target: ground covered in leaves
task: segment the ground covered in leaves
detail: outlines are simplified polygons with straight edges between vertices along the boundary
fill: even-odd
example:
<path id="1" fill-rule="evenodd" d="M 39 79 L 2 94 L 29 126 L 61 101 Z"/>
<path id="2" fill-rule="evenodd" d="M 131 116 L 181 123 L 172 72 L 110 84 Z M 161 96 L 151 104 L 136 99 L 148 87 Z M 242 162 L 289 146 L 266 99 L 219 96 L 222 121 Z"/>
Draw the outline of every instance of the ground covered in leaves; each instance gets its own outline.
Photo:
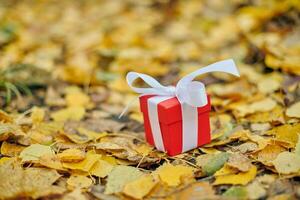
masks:
<path id="1" fill-rule="evenodd" d="M 293 199 L 300 198 L 300 122 L 300 2 L 296 0 L 267 1 L 217 0 L 198 1 L 194 0 L 154 0 L 136 1 L 130 0 L 92 1 L 0 1 L 0 72 L 1 82 L 0 143 L 1 147 L 0 168 L 0 199 L 16 198 L 65 199 L 175 199 Z M 174 84 L 184 75 L 213 62 L 234 57 L 241 74 L 240 78 L 214 73 L 199 77 L 206 85 L 212 100 L 211 124 L 212 143 L 175 157 L 169 157 L 145 143 L 142 119 L 137 101 L 125 118 L 117 119 L 126 104 L 136 96 L 127 86 L 124 75 L 130 70 L 150 74 L 164 84 Z"/>

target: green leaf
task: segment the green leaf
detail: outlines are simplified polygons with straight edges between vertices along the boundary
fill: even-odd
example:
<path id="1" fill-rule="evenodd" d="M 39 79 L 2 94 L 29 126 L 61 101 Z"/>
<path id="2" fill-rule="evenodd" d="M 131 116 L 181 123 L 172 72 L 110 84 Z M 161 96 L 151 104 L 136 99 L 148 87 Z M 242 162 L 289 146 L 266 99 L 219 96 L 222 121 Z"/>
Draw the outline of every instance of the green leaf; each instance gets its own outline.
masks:
<path id="1" fill-rule="evenodd" d="M 137 179 L 143 175 L 143 173 L 136 168 L 128 166 L 116 166 L 110 173 L 108 176 L 105 192 L 105 194 L 111 194 L 121 192 L 126 183 L 133 181 Z"/>
<path id="2" fill-rule="evenodd" d="M 247 191 L 245 187 L 238 186 L 236 187 L 232 187 L 229 189 L 224 193 L 223 194 L 224 197 L 236 199 L 247 199 Z"/>
<path id="3" fill-rule="evenodd" d="M 209 176 L 214 174 L 217 171 L 222 168 L 225 163 L 228 159 L 230 155 L 229 153 L 223 152 L 222 153 L 216 154 L 211 157 L 208 161 L 202 168 L 203 172 L 207 175 Z"/>

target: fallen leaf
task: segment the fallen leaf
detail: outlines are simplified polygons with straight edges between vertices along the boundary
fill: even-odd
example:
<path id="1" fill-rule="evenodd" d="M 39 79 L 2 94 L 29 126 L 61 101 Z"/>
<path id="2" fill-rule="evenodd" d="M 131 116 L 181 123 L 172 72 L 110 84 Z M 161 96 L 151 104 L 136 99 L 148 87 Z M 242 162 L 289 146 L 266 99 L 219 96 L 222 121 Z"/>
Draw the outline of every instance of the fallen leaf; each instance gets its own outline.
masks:
<path id="1" fill-rule="evenodd" d="M 80 188 L 76 188 L 78 189 L 74 189 L 72 192 L 65 194 L 62 198 L 62 200 L 86 200 L 88 199 L 83 193 Z"/>
<path id="2" fill-rule="evenodd" d="M 252 152 L 258 149 L 258 145 L 256 143 L 252 142 L 246 142 L 238 146 L 233 147 L 234 152 L 235 151 L 238 151 L 243 154 L 250 152 Z"/>
<path id="3" fill-rule="evenodd" d="M 274 100 L 270 98 L 267 98 L 250 104 L 243 104 L 238 106 L 234 108 L 236 112 L 236 114 L 240 117 L 244 117 L 244 116 L 258 112 L 267 112 L 273 110 L 277 104 Z"/>
<path id="4" fill-rule="evenodd" d="M 193 176 L 194 168 L 181 165 L 164 164 L 158 168 L 153 172 L 154 175 L 158 175 L 162 181 L 168 185 L 169 186 L 173 186 L 173 187 L 177 186 L 181 184 L 181 178 L 186 177 L 188 177 L 192 178 Z"/>
<path id="5" fill-rule="evenodd" d="M 74 107 L 70 107 L 56 111 L 51 114 L 51 119 L 52 117 L 54 121 L 59 122 L 64 122 L 68 120 L 73 120 L 78 121 L 80 120 L 84 117 L 85 113 L 85 108 L 83 107 L 76 107 L 72 106 Z"/>
<path id="6" fill-rule="evenodd" d="M 35 124 L 39 123 L 43 121 L 45 116 L 45 110 L 41 108 L 37 107 L 33 107 L 32 109 L 31 116 L 32 122 Z"/>
<path id="7" fill-rule="evenodd" d="M 52 185 L 60 176 L 55 170 L 46 169 L 40 168 L 29 168 L 25 170 L 21 168 L 20 164 L 12 160 L 8 160 L 10 161 L 5 162 L 0 165 L 0 179 L 2 180 L 0 183 L 0 198 L 16 198 L 21 197 L 25 195 L 29 196 L 33 198 L 37 198 L 43 196 L 53 194 L 59 194 L 65 191 L 56 186 Z M 7 175 L 10 174 L 10 176 Z"/>
<path id="8" fill-rule="evenodd" d="M 74 175 L 76 176 L 70 176 L 68 180 L 67 181 L 68 186 L 67 184 L 67 186 L 69 190 L 73 190 L 77 188 L 85 189 L 90 187 L 92 185 L 92 181 L 91 179 L 86 177 L 87 176 Z"/>
<path id="9" fill-rule="evenodd" d="M 300 124 L 298 123 L 294 124 L 287 124 L 280 126 L 278 126 L 266 132 L 266 134 L 271 135 L 275 135 L 276 139 L 277 140 L 286 142 L 290 143 L 290 147 L 295 147 L 296 144 L 298 140 L 298 135 L 300 132 Z"/>
<path id="10" fill-rule="evenodd" d="M 109 174 L 107 180 L 106 188 L 104 193 L 106 194 L 110 194 L 117 193 L 121 192 L 126 184 L 139 178 L 144 174 L 136 168 L 127 166 L 116 166 Z"/>
<path id="11" fill-rule="evenodd" d="M 73 107 L 71 106 L 78 107 L 84 107 L 86 108 L 90 106 L 91 105 L 90 98 L 87 94 L 83 93 L 81 89 L 80 88 L 75 86 L 73 86 L 65 88 L 66 94 L 65 99 L 68 107 Z"/>
<path id="12" fill-rule="evenodd" d="M 173 199 L 180 199 L 189 200 L 200 199 L 198 200 L 204 199 L 202 200 L 209 199 L 216 199 L 217 197 L 217 195 L 215 195 L 215 192 L 211 185 L 207 182 L 197 182 L 193 183 L 187 187 L 180 191 L 175 193 L 176 194 L 170 196 L 175 198 Z"/>
<path id="13" fill-rule="evenodd" d="M 255 166 L 252 166 L 250 170 L 247 172 L 240 172 L 236 174 L 230 174 L 217 176 L 215 182 L 212 184 L 215 185 L 227 184 L 238 185 L 245 185 L 254 179 L 256 175 L 257 169 Z"/>
<path id="14" fill-rule="evenodd" d="M 293 153 L 286 151 L 285 152 L 281 152 L 276 158 L 276 159 L 272 161 L 273 164 L 278 173 L 285 174 L 297 173 L 300 172 L 300 156 L 294 153 Z"/>
<path id="15" fill-rule="evenodd" d="M 54 151 L 50 148 L 52 147 L 48 146 L 37 144 L 33 144 L 28 147 L 27 147 L 21 152 L 19 156 L 22 160 L 22 162 L 37 161 L 38 161 L 40 157 L 49 154 L 54 154 Z"/>
<path id="16" fill-rule="evenodd" d="M 246 187 L 247 192 L 249 200 L 250 199 L 258 199 L 265 198 L 267 196 L 267 192 L 263 185 L 259 182 L 257 180 L 255 181 L 254 181 L 247 186 Z"/>
<path id="17" fill-rule="evenodd" d="M 258 90 L 262 93 L 271 93 L 275 91 L 280 88 L 281 83 L 273 77 L 267 77 L 269 78 L 264 78 L 259 81 L 257 85 L 258 86 Z"/>
<path id="18" fill-rule="evenodd" d="M 9 143 L 5 141 L 3 143 L 2 141 L 1 150 L 1 154 L 7 156 L 12 156 L 10 157 L 17 156 L 23 151 L 25 147 L 17 144 Z"/>
<path id="19" fill-rule="evenodd" d="M 153 151 L 153 147 L 147 144 L 142 144 L 138 146 L 136 146 L 138 147 L 134 149 L 143 156 L 145 156 L 149 155 L 150 152 Z"/>
<path id="20" fill-rule="evenodd" d="M 300 101 L 298 102 L 297 102 L 290 106 L 286 111 L 286 115 L 289 117 L 293 117 L 300 118 Z"/>
<path id="21" fill-rule="evenodd" d="M 272 161 L 282 152 L 286 150 L 284 147 L 274 144 L 268 144 L 266 147 L 259 151 L 253 154 L 257 159 L 258 161 L 263 163 L 263 164 L 268 166 L 272 166 Z"/>
<path id="22" fill-rule="evenodd" d="M 71 163 L 67 162 L 63 162 L 63 167 L 69 169 L 81 170 L 85 172 L 89 172 L 97 161 L 101 159 L 101 155 L 97 154 L 92 151 L 88 151 L 90 152 L 87 152 L 85 159 L 81 161 L 73 163 L 73 162 Z"/>
<path id="23" fill-rule="evenodd" d="M 114 165 L 104 160 L 103 159 L 102 161 L 103 157 L 102 155 L 101 160 L 98 160 L 93 166 L 90 170 L 90 174 L 97 176 L 101 178 L 104 178 L 105 177 L 113 170 L 114 166 Z"/>
<path id="24" fill-rule="evenodd" d="M 53 169 L 64 171 L 66 171 L 63 167 L 62 163 L 61 162 L 57 156 L 58 155 L 52 154 L 48 154 L 44 155 L 40 157 L 39 156 L 39 160 L 38 163 L 43 166 Z"/>
<path id="25" fill-rule="evenodd" d="M 248 199 L 248 195 L 247 191 L 245 187 L 237 186 L 229 188 L 225 193 L 224 192 L 222 196 L 226 197 L 224 198 L 235 199 Z"/>
<path id="26" fill-rule="evenodd" d="M 63 162 L 78 162 L 84 160 L 85 156 L 85 153 L 81 150 L 73 148 L 71 149 L 64 150 L 63 152 L 62 152 L 58 154 L 57 155 L 59 159 Z"/>
<path id="27" fill-rule="evenodd" d="M 127 183 L 124 187 L 122 192 L 126 195 L 131 197 L 135 199 L 143 199 L 146 195 L 150 193 L 150 192 L 157 183 L 158 182 L 155 178 L 150 175 L 145 175 L 131 182 Z"/>
<path id="28" fill-rule="evenodd" d="M 253 165 L 252 165 L 250 160 L 246 157 L 241 154 L 231 154 L 229 158 L 227 163 L 226 164 L 231 167 L 238 169 L 239 171 L 246 172 L 250 170 Z"/>
<path id="29" fill-rule="evenodd" d="M 224 164 L 228 159 L 230 155 L 231 154 L 224 152 L 220 152 L 222 153 L 215 154 L 211 154 L 202 156 L 198 156 L 196 159 L 197 165 L 201 167 L 204 174 L 209 176 L 212 175 L 221 168 L 222 168 Z"/>

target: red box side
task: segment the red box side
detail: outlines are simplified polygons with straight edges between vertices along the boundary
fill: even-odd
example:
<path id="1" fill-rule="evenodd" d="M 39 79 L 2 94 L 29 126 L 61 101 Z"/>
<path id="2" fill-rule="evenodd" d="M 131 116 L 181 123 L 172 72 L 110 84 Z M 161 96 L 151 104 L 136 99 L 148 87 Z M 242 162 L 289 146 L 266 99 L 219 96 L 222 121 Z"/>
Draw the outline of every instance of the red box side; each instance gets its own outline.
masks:
<path id="1" fill-rule="evenodd" d="M 144 121 L 145 137 L 147 142 L 151 145 L 154 145 L 154 140 L 151 128 L 149 119 L 148 115 L 149 114 L 145 112 L 143 113 Z"/>
<path id="2" fill-rule="evenodd" d="M 161 122 L 162 131 L 165 147 L 165 149 L 168 155 L 173 156 L 180 154 L 182 150 L 182 124 L 181 122 L 177 122 L 169 125 L 163 124 Z"/>
<path id="3" fill-rule="evenodd" d="M 209 112 L 209 111 L 202 113 L 198 115 L 198 146 L 201 146 L 210 142 L 211 138 L 210 129 Z"/>

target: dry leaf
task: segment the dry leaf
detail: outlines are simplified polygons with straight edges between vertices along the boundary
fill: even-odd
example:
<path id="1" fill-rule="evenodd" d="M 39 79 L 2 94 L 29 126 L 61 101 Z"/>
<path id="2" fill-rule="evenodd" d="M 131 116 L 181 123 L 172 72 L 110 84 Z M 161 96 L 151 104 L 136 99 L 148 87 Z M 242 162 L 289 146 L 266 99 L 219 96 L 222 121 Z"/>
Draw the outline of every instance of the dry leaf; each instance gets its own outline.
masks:
<path id="1" fill-rule="evenodd" d="M 161 180 L 169 186 L 177 186 L 181 184 L 181 179 L 184 177 L 188 177 L 192 178 L 194 169 L 191 167 L 184 166 L 182 165 L 178 165 L 164 164 L 158 168 L 153 172 L 154 174 L 159 176 Z"/>
<path id="2" fill-rule="evenodd" d="M 286 115 L 289 117 L 293 117 L 300 118 L 300 102 L 296 102 L 296 103 L 290 106 L 286 111 Z"/>
<path id="3" fill-rule="evenodd" d="M 236 111 L 238 116 L 240 117 L 244 117 L 244 116 L 258 112 L 266 112 L 270 111 L 274 109 L 276 105 L 276 103 L 273 99 L 269 98 L 267 98 L 253 103 L 251 104 L 244 104 L 236 107 L 235 110 Z"/>
<path id="4" fill-rule="evenodd" d="M 51 148 L 51 147 L 43 145 L 37 144 L 32 144 L 31 146 L 27 147 L 21 152 L 19 156 L 22 160 L 22 162 L 37 161 L 38 161 L 40 157 L 49 154 L 54 154 L 54 152 Z"/>
<path id="5" fill-rule="evenodd" d="M 77 162 L 82 161 L 85 157 L 85 153 L 81 150 L 73 148 L 74 149 L 69 149 L 65 150 L 62 152 L 58 154 L 57 155 L 59 159 L 63 162 Z"/>
<path id="6" fill-rule="evenodd" d="M 7 156 L 15 156 L 19 155 L 22 150 L 24 150 L 25 147 L 20 145 L 9 143 L 5 141 L 3 143 L 2 141 L 1 150 L 1 154 Z"/>
<path id="7" fill-rule="evenodd" d="M 84 172 L 89 172 L 97 161 L 101 159 L 101 155 L 97 154 L 92 151 L 88 151 L 90 152 L 87 152 L 85 159 L 79 162 L 72 163 L 66 162 L 63 163 L 63 167 L 65 168 L 79 170 L 86 171 Z"/>
<path id="8" fill-rule="evenodd" d="M 142 172 L 137 169 L 133 167 L 125 166 L 117 166 L 109 173 L 105 190 L 105 194 L 109 194 L 118 193 L 122 191 L 124 186 L 128 183 L 132 181 L 136 180 L 142 176 L 143 174 Z"/>
<path id="9" fill-rule="evenodd" d="M 245 185 L 254 179 L 256 175 L 257 169 L 255 166 L 252 166 L 250 170 L 247 172 L 240 172 L 236 174 L 230 174 L 217 176 L 215 182 L 212 184 L 215 185 L 227 184 L 238 185 Z"/>
<path id="10" fill-rule="evenodd" d="M 246 187 L 248 195 L 248 198 L 251 199 L 258 199 L 265 198 L 267 194 L 267 191 L 266 190 L 261 183 L 256 180 L 257 181 L 255 181 L 251 183 Z"/>
<path id="11" fill-rule="evenodd" d="M 278 155 L 275 160 L 272 161 L 273 164 L 278 173 L 284 174 L 299 173 L 300 171 L 300 156 L 294 153 L 288 152 L 286 151 L 279 154 Z"/>
<path id="12" fill-rule="evenodd" d="M 71 176 L 67 181 L 67 186 L 69 190 L 73 190 L 77 188 L 83 188 L 85 189 L 91 186 L 92 185 L 92 181 L 91 179 L 86 177 L 87 176 L 74 175 L 76 176 Z"/>
<path id="13" fill-rule="evenodd" d="M 90 174 L 97 176 L 101 178 L 103 178 L 107 176 L 113 169 L 114 165 L 104 160 L 103 159 L 102 161 L 103 157 L 102 155 L 101 160 L 98 160 L 93 166 L 90 170 Z"/>
<path id="14" fill-rule="evenodd" d="M 183 199 L 187 200 L 200 199 L 198 200 L 205 199 L 216 199 L 217 197 L 215 194 L 215 192 L 211 185 L 207 182 L 197 182 L 193 183 L 179 192 L 172 195 L 173 198 L 173 195 L 175 199 Z"/>
<path id="15" fill-rule="evenodd" d="M 249 171 L 252 167 L 254 165 L 252 165 L 250 160 L 246 157 L 241 154 L 231 154 L 229 158 L 227 163 L 226 164 L 231 167 L 238 169 L 240 171 L 245 172 Z"/>
<path id="16" fill-rule="evenodd" d="M 33 198 L 37 198 L 43 196 L 53 194 L 59 194 L 64 192 L 64 189 L 51 185 L 61 176 L 54 170 L 39 168 L 34 168 L 22 169 L 19 163 L 17 163 L 12 160 L 9 161 L 5 162 L 0 165 L 0 179 L 2 180 L 0 183 L 0 198 L 17 198 L 22 196 L 27 195 Z M 6 175 L 11 174 L 10 177 Z"/>
<path id="17" fill-rule="evenodd" d="M 39 123 L 43 121 L 45 116 L 45 110 L 41 108 L 35 107 L 32 108 L 31 118 L 33 123 L 35 124 Z"/>
<path id="18" fill-rule="evenodd" d="M 150 192 L 157 183 L 158 182 L 155 178 L 150 175 L 145 175 L 133 181 L 128 183 L 124 186 L 123 193 L 127 195 L 128 196 L 132 197 L 135 199 L 143 199 L 146 195 L 150 193 Z"/>
<path id="19" fill-rule="evenodd" d="M 78 121 L 82 119 L 84 117 L 85 113 L 85 108 L 83 107 L 76 107 L 72 106 L 74 107 L 70 107 L 56 111 L 51 114 L 51 118 L 52 118 L 57 122 L 64 122 L 68 120 L 74 120 Z"/>

